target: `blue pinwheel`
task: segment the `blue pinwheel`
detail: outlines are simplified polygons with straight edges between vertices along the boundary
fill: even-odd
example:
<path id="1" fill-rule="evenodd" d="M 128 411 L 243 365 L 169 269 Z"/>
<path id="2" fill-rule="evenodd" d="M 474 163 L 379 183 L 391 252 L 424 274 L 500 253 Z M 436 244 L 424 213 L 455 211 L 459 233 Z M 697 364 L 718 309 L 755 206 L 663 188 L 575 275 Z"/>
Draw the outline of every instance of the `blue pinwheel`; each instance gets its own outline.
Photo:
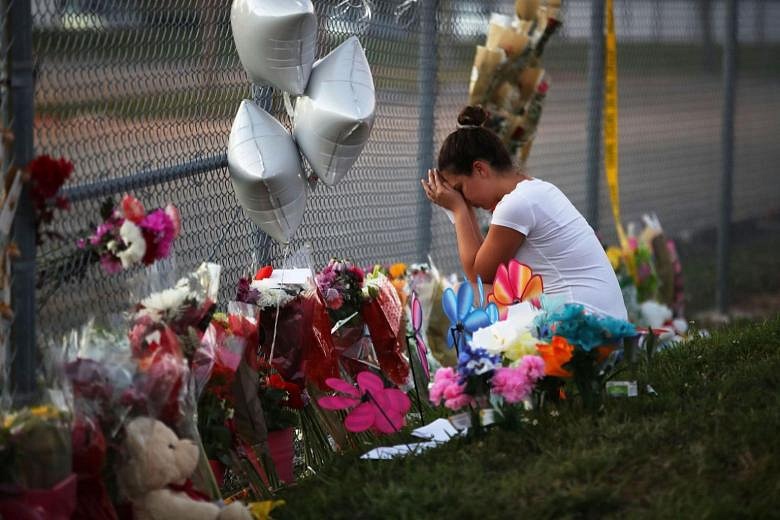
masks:
<path id="1" fill-rule="evenodd" d="M 464 350 L 474 332 L 491 324 L 491 318 L 486 310 L 473 306 L 474 298 L 474 293 L 470 283 L 464 282 L 459 288 L 457 297 L 451 287 L 445 290 L 442 299 L 443 310 L 451 322 L 447 337 L 448 348 L 455 346 L 458 353 Z"/>
<path id="2" fill-rule="evenodd" d="M 484 308 L 489 318 L 491 324 L 495 323 L 500 320 L 500 315 L 498 307 L 495 303 L 490 303 L 485 307 L 485 300 L 484 287 L 480 276 L 477 276 L 477 283 L 479 298 L 479 307 Z"/>

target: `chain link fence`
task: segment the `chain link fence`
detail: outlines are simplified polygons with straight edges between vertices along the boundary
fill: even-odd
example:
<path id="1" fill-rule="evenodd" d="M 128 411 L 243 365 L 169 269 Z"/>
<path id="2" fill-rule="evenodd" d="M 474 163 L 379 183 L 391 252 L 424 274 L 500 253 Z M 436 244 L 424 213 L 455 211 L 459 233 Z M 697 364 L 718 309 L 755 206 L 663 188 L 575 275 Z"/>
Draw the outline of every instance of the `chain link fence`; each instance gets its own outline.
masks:
<path id="1" fill-rule="evenodd" d="M 348 257 L 361 265 L 393 261 L 424 261 L 427 252 L 444 272 L 460 271 L 453 229 L 446 217 L 423 198 L 418 179 L 434 163 L 439 144 L 455 126 L 457 114 L 465 103 L 475 46 L 483 43 L 491 12 L 512 13 L 513 1 L 441 0 L 314 0 L 319 22 L 317 56 L 323 56 L 352 34 L 358 36 L 365 47 L 377 90 L 377 116 L 371 139 L 350 174 L 334 189 L 320 185 L 312 195 L 303 223 L 288 251 L 275 244 L 241 214 L 229 182 L 225 152 L 232 119 L 242 98 L 253 98 L 289 126 L 280 93 L 262 85 L 250 85 L 235 53 L 229 22 L 229 3 L 200 0 L 32 0 L 35 88 L 35 153 L 69 157 L 76 169 L 70 184 L 71 210 L 58 215 L 56 229 L 62 236 L 39 247 L 37 299 L 41 332 L 58 332 L 80 324 L 91 315 L 107 315 L 125 309 L 137 287 L 138 271 L 106 277 L 96 265 L 85 269 L 74 250 L 75 239 L 97 223 L 103 199 L 131 191 L 151 208 L 174 202 L 182 212 L 183 231 L 175 246 L 174 264 L 183 272 L 208 259 L 223 264 L 222 301 L 232 295 L 237 278 L 259 263 L 276 262 L 308 242 L 317 268 L 332 256 Z M 616 0 L 619 69 L 621 198 L 625 221 L 637 220 L 643 212 L 656 211 L 672 236 L 714 226 L 717 221 L 721 148 L 722 80 L 720 66 L 724 2 L 704 0 Z M 747 219 L 780 208 L 775 172 L 780 150 L 774 142 L 780 130 L 777 51 L 780 46 L 780 1 L 743 0 L 739 2 L 740 61 L 736 114 L 734 219 Z M 588 142 L 588 50 L 591 40 L 590 1 L 564 0 L 564 26 L 546 48 L 544 64 L 553 82 L 528 166 L 531 174 L 556 183 L 585 213 Z M 599 226 L 607 240 L 615 239 L 605 186 L 601 187 Z M 12 110 L 2 90 L 3 118 Z"/>

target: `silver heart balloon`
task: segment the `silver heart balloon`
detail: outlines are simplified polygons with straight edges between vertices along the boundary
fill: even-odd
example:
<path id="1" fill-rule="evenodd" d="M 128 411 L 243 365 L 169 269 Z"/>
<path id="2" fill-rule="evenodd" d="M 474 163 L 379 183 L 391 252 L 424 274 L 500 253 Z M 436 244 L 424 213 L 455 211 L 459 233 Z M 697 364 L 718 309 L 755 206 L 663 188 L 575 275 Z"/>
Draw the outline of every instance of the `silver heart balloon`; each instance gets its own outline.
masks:
<path id="1" fill-rule="evenodd" d="M 357 38 L 351 37 L 325 57 L 314 64 L 305 95 L 298 99 L 295 105 L 293 135 L 299 147 L 319 179 L 329 186 L 337 184 L 354 164 L 368 140 L 375 116 L 375 93 L 372 75 L 363 48 Z"/>
<path id="2" fill-rule="evenodd" d="M 235 44 L 241 63 L 253 83 L 268 83 L 281 90 L 300 96 L 306 87 L 314 60 L 317 31 L 316 17 L 311 0 L 234 0 L 231 9 L 231 25 Z"/>
<path id="3" fill-rule="evenodd" d="M 288 243 L 301 223 L 307 200 L 307 184 L 303 175 L 300 160 L 296 146 L 288 131 L 273 117 L 250 100 L 243 100 L 234 119 L 229 139 L 227 155 L 230 176 L 236 196 L 248 217 L 279 243 Z"/>

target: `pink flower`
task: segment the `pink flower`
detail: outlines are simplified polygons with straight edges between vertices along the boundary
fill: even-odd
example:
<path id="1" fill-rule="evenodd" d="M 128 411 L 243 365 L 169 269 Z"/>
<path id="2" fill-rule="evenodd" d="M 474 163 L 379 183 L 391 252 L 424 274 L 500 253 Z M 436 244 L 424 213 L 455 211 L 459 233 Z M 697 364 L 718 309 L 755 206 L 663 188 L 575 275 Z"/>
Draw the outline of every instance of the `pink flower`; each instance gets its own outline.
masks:
<path id="1" fill-rule="evenodd" d="M 343 380 L 336 378 L 327 378 L 325 384 L 344 395 L 328 396 L 318 399 L 319 406 L 328 410 L 336 410 L 351 409 L 344 422 L 346 429 L 352 432 L 361 432 L 369 429 L 388 434 L 398 432 L 405 423 L 405 416 L 411 405 L 409 398 L 401 391 L 395 388 L 385 388 L 382 380 L 373 373 L 365 371 L 357 375 L 357 388 Z"/>
<path id="2" fill-rule="evenodd" d="M 429 397 L 430 401 L 437 405 L 444 401 L 444 406 L 452 410 L 457 410 L 473 402 L 473 397 L 465 393 L 465 384 L 460 384 L 457 372 L 451 366 L 437 370 L 434 376 L 434 382 L 429 392 Z"/>
<path id="3" fill-rule="evenodd" d="M 122 270 L 122 265 L 120 260 L 116 257 L 111 254 L 107 253 L 100 256 L 100 264 L 105 273 L 110 274 L 116 274 Z"/>
<path id="4" fill-rule="evenodd" d="M 125 194 L 121 201 L 121 205 L 122 211 L 125 217 L 126 218 L 137 224 L 141 222 L 145 215 L 145 209 L 142 203 L 136 198 L 131 195 Z"/>
<path id="5" fill-rule="evenodd" d="M 158 209 L 145 216 L 139 225 L 142 231 L 144 239 L 146 243 L 146 251 L 143 258 L 144 264 L 149 265 L 159 259 L 166 258 L 170 252 L 171 245 L 176 236 L 176 231 L 175 224 L 165 211 L 166 210 Z"/>
<path id="6" fill-rule="evenodd" d="M 521 401 L 528 397 L 533 389 L 535 384 L 544 374 L 544 361 L 541 357 L 535 356 L 524 356 L 517 367 L 508 368 L 504 367 L 496 369 L 491 381 L 492 393 L 503 397 L 509 403 L 516 403 Z"/>
<path id="7" fill-rule="evenodd" d="M 528 377 L 533 380 L 534 384 L 545 375 L 545 363 L 543 357 L 532 355 L 522 357 L 520 365 L 521 369 L 525 370 Z"/>

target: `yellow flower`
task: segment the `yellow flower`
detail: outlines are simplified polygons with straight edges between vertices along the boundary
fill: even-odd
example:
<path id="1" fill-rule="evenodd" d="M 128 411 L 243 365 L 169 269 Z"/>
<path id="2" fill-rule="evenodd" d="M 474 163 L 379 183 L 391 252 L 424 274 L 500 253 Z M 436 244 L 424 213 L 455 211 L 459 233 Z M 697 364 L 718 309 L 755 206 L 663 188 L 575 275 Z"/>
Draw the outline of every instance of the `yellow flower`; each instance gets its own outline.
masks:
<path id="1" fill-rule="evenodd" d="M 511 361 L 519 361 L 523 356 L 530 355 L 537 355 L 536 345 L 540 341 L 532 335 L 529 331 L 526 331 L 517 337 L 509 344 L 504 352 L 504 356 Z"/>
<path id="2" fill-rule="evenodd" d="M 396 279 L 405 276 L 407 268 L 407 265 L 404 263 L 395 263 L 389 267 L 388 272 L 390 279 Z"/>
<path id="3" fill-rule="evenodd" d="M 51 418 L 57 416 L 57 411 L 52 407 L 48 405 L 41 405 L 30 409 L 30 413 L 35 417 L 44 418 Z"/>
<path id="4" fill-rule="evenodd" d="M 11 428 L 14 423 L 17 415 L 12 413 L 5 416 L 3 422 L 3 428 L 7 430 Z"/>
<path id="5" fill-rule="evenodd" d="M 264 501 L 250 503 L 247 507 L 255 520 L 270 520 L 270 512 L 277 507 L 285 505 L 285 500 L 268 500 Z"/>
<path id="6" fill-rule="evenodd" d="M 613 270 L 616 270 L 620 267 L 622 259 L 622 251 L 619 247 L 615 246 L 611 246 L 607 249 L 606 253 L 610 262 L 612 266 Z"/>

